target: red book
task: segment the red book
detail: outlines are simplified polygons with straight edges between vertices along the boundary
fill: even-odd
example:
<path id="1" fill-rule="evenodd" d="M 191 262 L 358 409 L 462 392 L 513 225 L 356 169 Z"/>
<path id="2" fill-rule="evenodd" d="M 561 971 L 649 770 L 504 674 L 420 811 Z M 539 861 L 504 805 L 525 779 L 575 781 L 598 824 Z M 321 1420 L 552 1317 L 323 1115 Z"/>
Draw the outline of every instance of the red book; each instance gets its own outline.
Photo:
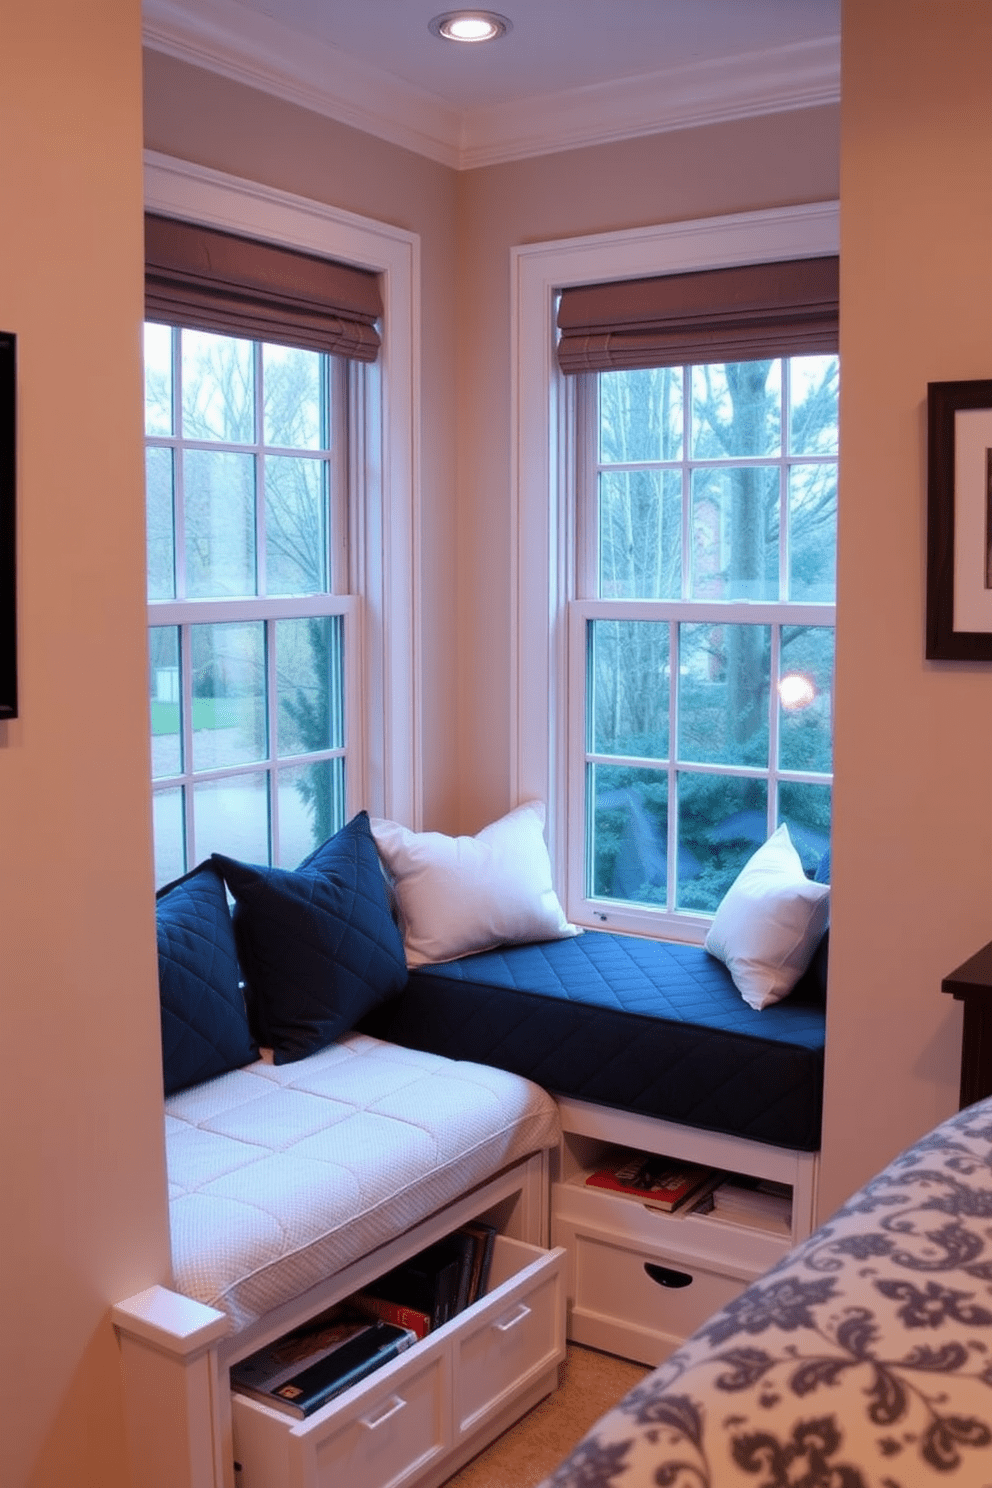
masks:
<path id="1" fill-rule="evenodd" d="M 418 1340 L 426 1336 L 431 1327 L 431 1317 L 426 1313 L 399 1303 L 364 1292 L 356 1295 L 349 1299 L 351 1305 L 361 1311 L 375 1316 L 385 1321 L 413 1331 Z"/>
<path id="2" fill-rule="evenodd" d="M 713 1176 L 714 1170 L 702 1165 L 681 1162 L 665 1157 L 636 1153 L 620 1155 L 611 1163 L 587 1176 L 585 1181 L 587 1185 L 636 1196 L 654 1208 L 673 1210 L 699 1189 Z"/>

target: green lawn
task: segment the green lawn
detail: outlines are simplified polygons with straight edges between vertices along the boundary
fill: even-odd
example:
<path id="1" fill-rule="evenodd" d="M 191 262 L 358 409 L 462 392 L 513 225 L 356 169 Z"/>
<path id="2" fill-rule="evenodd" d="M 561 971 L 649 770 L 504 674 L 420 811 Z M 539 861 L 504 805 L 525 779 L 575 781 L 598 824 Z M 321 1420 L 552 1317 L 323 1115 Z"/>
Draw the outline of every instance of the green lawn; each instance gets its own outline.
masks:
<path id="1" fill-rule="evenodd" d="M 233 727 L 245 720 L 244 700 L 225 698 L 193 698 L 193 731 Z M 151 701 L 151 727 L 153 736 L 179 733 L 180 724 L 180 703 Z"/>

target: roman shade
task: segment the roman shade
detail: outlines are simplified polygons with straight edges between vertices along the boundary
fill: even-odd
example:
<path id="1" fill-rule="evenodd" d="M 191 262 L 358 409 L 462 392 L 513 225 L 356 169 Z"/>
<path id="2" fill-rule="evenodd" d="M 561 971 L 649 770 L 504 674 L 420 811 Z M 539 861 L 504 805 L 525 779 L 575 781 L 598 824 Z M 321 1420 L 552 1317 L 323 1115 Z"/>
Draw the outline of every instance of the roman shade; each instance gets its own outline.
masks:
<path id="1" fill-rule="evenodd" d="M 148 213 L 145 218 L 146 316 L 148 320 L 343 355 L 365 362 L 375 361 L 381 343 L 376 324 L 383 310 L 377 274 L 283 247 Z"/>
<path id="2" fill-rule="evenodd" d="M 790 355 L 835 353 L 838 348 L 838 257 L 828 256 L 573 287 L 562 291 L 558 314 L 558 361 L 563 373 L 645 368 L 704 362 L 734 362 Z"/>

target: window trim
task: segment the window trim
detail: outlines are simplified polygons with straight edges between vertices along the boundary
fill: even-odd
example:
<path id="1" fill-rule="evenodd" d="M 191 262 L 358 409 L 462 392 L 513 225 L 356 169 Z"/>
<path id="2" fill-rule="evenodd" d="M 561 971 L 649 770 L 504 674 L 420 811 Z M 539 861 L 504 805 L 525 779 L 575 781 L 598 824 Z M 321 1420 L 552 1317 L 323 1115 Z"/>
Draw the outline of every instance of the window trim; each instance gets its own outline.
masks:
<path id="1" fill-rule="evenodd" d="M 152 151 L 144 152 L 145 209 L 334 258 L 381 274 L 383 301 L 383 342 L 378 363 L 366 369 L 363 395 L 368 408 L 380 413 L 381 444 L 351 451 L 353 486 L 362 494 L 353 511 L 353 592 L 362 596 L 364 616 L 359 674 L 365 728 L 363 745 L 349 787 L 349 803 L 419 828 L 422 821 L 422 727 L 420 702 L 421 600 L 419 580 L 420 244 L 418 235 L 326 205 Z"/>
<path id="2" fill-rule="evenodd" d="M 569 520 L 568 495 L 572 454 L 565 434 L 574 424 L 574 394 L 556 365 L 554 318 L 557 292 L 571 285 L 837 253 L 839 249 L 839 202 L 829 201 L 772 210 L 707 218 L 511 248 L 511 521 L 516 543 L 511 556 L 511 653 L 510 782 L 513 801 L 537 798 L 548 802 L 548 840 L 556 884 L 562 894 L 571 833 L 567 815 L 568 601 L 574 597 L 574 523 Z"/>

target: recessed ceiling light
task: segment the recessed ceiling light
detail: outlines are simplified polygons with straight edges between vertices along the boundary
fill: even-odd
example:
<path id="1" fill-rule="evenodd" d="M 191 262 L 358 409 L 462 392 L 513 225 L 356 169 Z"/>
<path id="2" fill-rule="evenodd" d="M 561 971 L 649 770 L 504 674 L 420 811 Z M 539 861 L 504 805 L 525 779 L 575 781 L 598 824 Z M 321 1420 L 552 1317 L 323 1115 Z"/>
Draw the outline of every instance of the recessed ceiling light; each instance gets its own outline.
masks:
<path id="1" fill-rule="evenodd" d="M 495 40 L 507 34 L 512 28 L 512 24 L 508 18 L 492 12 L 479 10 L 447 12 L 434 17 L 429 23 L 429 30 L 435 35 L 443 39 L 471 43 Z"/>

